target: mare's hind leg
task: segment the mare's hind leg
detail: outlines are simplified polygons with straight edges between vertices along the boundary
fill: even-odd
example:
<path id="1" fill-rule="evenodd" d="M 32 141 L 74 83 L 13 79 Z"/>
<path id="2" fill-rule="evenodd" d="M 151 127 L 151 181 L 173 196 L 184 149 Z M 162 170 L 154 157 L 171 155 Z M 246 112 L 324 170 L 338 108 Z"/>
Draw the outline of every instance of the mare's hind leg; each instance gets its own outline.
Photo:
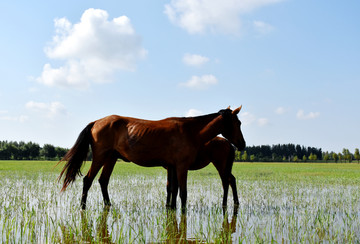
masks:
<path id="1" fill-rule="evenodd" d="M 87 195 L 89 190 L 96 175 L 103 165 L 102 166 L 101 161 L 93 160 L 92 164 L 86 176 L 84 177 L 83 182 L 83 191 L 81 201 L 81 207 L 84 211 L 86 207 L 86 205 Z"/>
<path id="2" fill-rule="evenodd" d="M 116 162 L 116 157 L 111 157 L 113 158 L 109 158 L 104 165 L 99 181 L 100 184 L 103 197 L 105 206 L 111 206 L 111 204 L 108 192 L 108 185 L 110 177 Z"/>

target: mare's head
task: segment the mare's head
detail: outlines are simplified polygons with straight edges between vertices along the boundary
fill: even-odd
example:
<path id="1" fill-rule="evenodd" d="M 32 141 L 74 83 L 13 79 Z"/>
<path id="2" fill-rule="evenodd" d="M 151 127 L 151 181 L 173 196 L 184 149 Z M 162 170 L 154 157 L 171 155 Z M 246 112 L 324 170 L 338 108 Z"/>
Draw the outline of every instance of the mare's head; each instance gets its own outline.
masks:
<path id="1" fill-rule="evenodd" d="M 224 125 L 223 130 L 221 134 L 240 150 L 240 151 L 244 149 L 246 145 L 243 135 L 240 128 L 241 124 L 241 123 L 237 116 L 240 111 L 242 107 L 241 105 L 240 107 L 232 111 L 230 107 L 226 109 L 220 110 L 219 112 L 222 116 L 224 120 Z"/>

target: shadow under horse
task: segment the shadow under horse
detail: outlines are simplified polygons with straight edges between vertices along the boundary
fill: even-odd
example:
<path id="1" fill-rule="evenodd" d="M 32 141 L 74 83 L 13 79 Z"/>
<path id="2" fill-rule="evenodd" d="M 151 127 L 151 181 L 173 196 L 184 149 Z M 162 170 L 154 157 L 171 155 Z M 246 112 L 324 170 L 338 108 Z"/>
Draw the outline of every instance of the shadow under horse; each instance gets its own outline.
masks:
<path id="1" fill-rule="evenodd" d="M 83 181 L 83 189 L 80 208 L 85 209 L 87 196 L 89 190 L 95 177 L 101 168 L 103 167 L 99 180 L 105 206 L 111 205 L 108 190 L 109 179 L 118 158 L 128 162 L 132 162 L 141 166 L 149 167 L 158 166 L 174 168 L 180 191 L 181 207 L 185 211 L 187 196 L 187 172 L 196 159 L 199 150 L 204 144 L 220 134 L 227 139 L 241 151 L 246 145 L 240 128 L 241 123 L 237 116 L 242 106 L 233 110 L 229 108 L 220 110 L 219 112 L 201 116 L 184 118 L 174 117 L 155 121 L 112 115 L 92 122 L 83 129 L 74 145 L 60 161 L 67 161 L 59 176 L 59 180 L 64 176 L 62 192 L 81 174 L 81 167 L 87 156 L 90 144 L 92 149 L 93 159 L 91 166 Z M 176 208 L 176 202 L 172 202 L 172 208 Z"/>
<path id="2" fill-rule="evenodd" d="M 205 243 L 193 237 L 187 237 L 187 214 L 181 214 L 180 220 L 180 224 L 178 224 L 177 216 L 175 211 L 169 210 L 166 217 L 166 239 L 160 243 L 176 243 L 180 244 L 185 243 Z M 223 220 L 222 227 L 216 235 L 216 243 L 232 243 L 232 234 L 236 232 L 236 225 L 238 213 L 238 206 L 235 206 L 234 208 L 232 217 L 229 223 L 228 215 L 227 211 L 223 212 Z"/>
<path id="3" fill-rule="evenodd" d="M 108 228 L 107 221 L 109 213 L 109 206 L 105 206 L 101 215 L 97 221 L 96 235 L 93 235 L 92 230 L 92 224 L 91 226 L 92 221 L 88 221 L 87 213 L 85 212 L 81 212 L 81 216 L 82 236 L 82 242 L 87 243 L 98 243 L 109 244 L 113 243 Z"/>

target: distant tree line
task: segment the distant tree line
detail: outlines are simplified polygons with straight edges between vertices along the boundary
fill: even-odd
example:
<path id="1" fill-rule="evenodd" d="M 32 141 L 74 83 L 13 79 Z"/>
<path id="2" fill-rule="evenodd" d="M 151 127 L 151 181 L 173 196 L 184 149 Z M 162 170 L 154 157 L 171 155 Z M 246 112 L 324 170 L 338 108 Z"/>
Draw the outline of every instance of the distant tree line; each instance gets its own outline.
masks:
<path id="1" fill-rule="evenodd" d="M 0 160 L 59 160 L 67 153 L 68 149 L 60 147 L 56 147 L 50 144 L 46 144 L 41 148 L 39 144 L 31 142 L 26 142 L 26 143 L 22 141 L 18 142 L 10 141 L 0 141 Z"/>
<path id="2" fill-rule="evenodd" d="M 330 162 L 351 162 L 355 160 L 359 163 L 360 159 L 360 155 L 358 147 L 352 154 L 348 149 L 343 149 L 342 153 L 330 152 L 322 152 L 322 149 L 313 147 L 307 147 L 291 144 L 280 144 L 276 145 L 247 146 L 242 152 L 236 150 L 235 161 L 240 162 L 313 162 L 317 161 Z M 31 142 L 0 141 L 0 160 L 59 160 L 67 153 L 68 148 L 56 147 L 50 144 L 45 144 L 42 148 L 39 144 Z M 90 148 L 87 160 L 92 160 L 92 155 L 91 148 Z"/>
<path id="3" fill-rule="evenodd" d="M 352 154 L 348 149 L 343 149 L 342 153 L 328 152 L 322 152 L 322 148 L 309 147 L 305 147 L 300 145 L 290 144 L 278 144 L 270 146 L 268 145 L 254 146 L 250 146 L 246 147 L 242 152 L 236 150 L 235 161 L 240 162 L 307 162 L 312 162 L 319 161 L 330 162 L 328 161 L 337 162 L 352 162 L 353 160 L 360 161 L 360 156 L 358 147 Z"/>

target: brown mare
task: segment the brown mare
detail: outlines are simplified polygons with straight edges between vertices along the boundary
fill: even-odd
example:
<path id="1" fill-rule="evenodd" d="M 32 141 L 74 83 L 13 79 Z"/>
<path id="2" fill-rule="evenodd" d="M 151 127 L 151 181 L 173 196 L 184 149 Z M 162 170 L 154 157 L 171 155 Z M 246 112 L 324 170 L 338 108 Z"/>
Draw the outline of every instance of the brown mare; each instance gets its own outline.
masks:
<path id="1" fill-rule="evenodd" d="M 224 109 L 216 113 L 190 118 L 180 118 L 174 117 L 156 121 L 152 121 L 113 115 L 100 119 L 89 124 L 83 129 L 74 145 L 67 153 L 61 161 L 67 161 L 60 175 L 59 180 L 65 175 L 62 190 L 63 191 L 74 181 L 77 175 L 81 175 L 81 167 L 87 155 L 90 144 L 93 152 L 93 161 L 89 170 L 83 181 L 83 190 L 81 202 L 82 209 L 86 209 L 86 202 L 88 191 L 99 170 L 103 167 L 99 180 L 105 205 L 111 205 L 108 193 L 107 186 L 117 158 L 121 158 L 125 161 L 148 167 L 159 166 L 174 168 L 180 190 L 181 206 L 184 211 L 187 197 L 187 171 L 196 159 L 198 150 L 208 141 L 221 134 L 241 151 L 246 145 L 240 127 L 241 123 L 237 116 L 242 106 L 234 110 Z"/>
<path id="2" fill-rule="evenodd" d="M 229 185 L 231 186 L 233 194 L 234 205 L 239 205 L 239 201 L 237 193 L 236 184 L 236 180 L 231 172 L 235 156 L 235 150 L 229 141 L 220 137 L 216 137 L 201 147 L 197 155 L 196 160 L 192 165 L 191 163 L 189 170 L 198 170 L 206 167 L 211 161 L 216 168 L 221 178 L 224 193 L 223 198 L 223 207 L 227 207 L 227 201 Z M 176 171 L 172 169 L 168 170 L 167 195 L 167 200 L 166 205 L 170 208 L 170 201 L 176 201 L 178 186 L 177 180 L 175 175 Z"/>

